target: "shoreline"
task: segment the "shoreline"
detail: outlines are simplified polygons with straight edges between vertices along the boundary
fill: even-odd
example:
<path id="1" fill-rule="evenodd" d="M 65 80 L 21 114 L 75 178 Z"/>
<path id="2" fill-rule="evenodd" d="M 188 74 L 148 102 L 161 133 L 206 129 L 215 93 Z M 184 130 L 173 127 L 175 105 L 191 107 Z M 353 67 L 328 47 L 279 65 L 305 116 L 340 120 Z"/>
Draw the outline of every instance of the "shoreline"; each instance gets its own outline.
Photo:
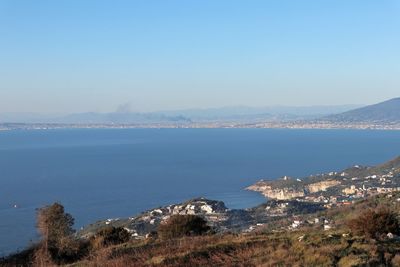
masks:
<path id="1" fill-rule="evenodd" d="M 116 125 L 104 124 L 27 124 L 23 123 L 1 124 L 0 122 L 0 132 L 22 130 L 47 130 L 70 129 L 282 129 L 305 130 L 381 130 L 400 131 L 400 125 L 389 125 L 367 124 L 347 124 L 343 125 L 329 124 L 303 124 L 279 123 L 245 124 L 247 125 L 239 124 L 202 124 L 180 125 L 167 125 L 149 124 L 143 125 L 121 124 Z"/>

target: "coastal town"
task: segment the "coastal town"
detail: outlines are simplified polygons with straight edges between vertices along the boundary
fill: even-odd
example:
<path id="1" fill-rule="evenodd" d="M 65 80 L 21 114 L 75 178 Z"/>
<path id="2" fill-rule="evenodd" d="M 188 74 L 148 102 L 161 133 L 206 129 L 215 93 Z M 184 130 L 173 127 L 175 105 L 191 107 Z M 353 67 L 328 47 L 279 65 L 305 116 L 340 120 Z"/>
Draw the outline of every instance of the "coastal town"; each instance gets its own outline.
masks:
<path id="1" fill-rule="evenodd" d="M 340 172 L 330 172 L 325 174 L 313 175 L 302 179 L 285 176 L 277 180 L 262 180 L 246 189 L 258 192 L 264 195 L 267 199 L 272 199 L 280 202 L 281 209 L 277 211 L 281 216 L 288 215 L 285 211 L 295 203 L 306 203 L 319 205 L 324 209 L 329 209 L 346 206 L 350 206 L 361 200 L 371 197 L 384 194 L 388 198 L 393 198 L 393 202 L 400 202 L 400 197 L 393 197 L 400 192 L 400 156 L 398 158 L 378 166 L 370 167 L 356 165 Z M 307 213 L 297 215 L 293 216 L 291 224 L 287 226 L 287 229 L 296 229 L 305 224 L 311 225 L 316 224 L 321 224 L 325 230 L 331 229 L 335 223 L 324 218 L 308 218 Z M 268 205 L 267 209 L 271 208 Z"/>
<path id="2" fill-rule="evenodd" d="M 195 129 L 200 128 L 210 129 L 215 128 L 237 128 L 242 129 L 249 128 L 272 129 L 356 129 L 365 130 L 369 129 L 374 130 L 400 130 L 400 122 L 393 123 L 379 122 L 345 122 L 335 121 L 337 122 L 319 120 L 283 121 L 276 120 L 272 121 L 262 121 L 248 122 L 246 123 L 238 121 L 204 121 L 174 122 L 152 123 L 71 123 L 67 124 L 59 123 L 0 123 L 0 131 L 19 130 L 43 130 L 66 129 L 124 129 L 147 128 L 191 128 Z"/>
<path id="3" fill-rule="evenodd" d="M 367 197 L 379 194 L 400 191 L 400 185 L 399 181 L 400 175 L 400 158 L 397 158 L 385 164 L 373 167 L 367 167 L 356 165 L 341 172 L 331 172 L 324 174 L 314 175 L 301 179 L 296 179 L 286 176 L 277 180 L 262 180 L 246 189 L 259 192 L 269 199 L 286 200 L 295 200 L 301 202 L 311 202 L 324 204 L 324 207 L 329 208 L 336 206 L 346 205 L 358 199 Z"/>

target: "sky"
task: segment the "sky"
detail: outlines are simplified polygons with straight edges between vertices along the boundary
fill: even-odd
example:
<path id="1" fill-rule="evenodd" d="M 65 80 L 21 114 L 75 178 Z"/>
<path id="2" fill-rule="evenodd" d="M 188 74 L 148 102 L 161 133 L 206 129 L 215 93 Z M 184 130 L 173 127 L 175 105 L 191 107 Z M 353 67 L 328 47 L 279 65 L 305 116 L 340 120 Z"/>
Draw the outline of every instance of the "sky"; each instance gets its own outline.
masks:
<path id="1" fill-rule="evenodd" d="M 369 104 L 400 96 L 400 1 L 396 0 L 248 0 L 128 0 L 56 0 L 0 0 L 0 112 L 72 113 L 89 111 L 108 112 L 116 110 L 147 111 L 244 105 L 249 106 L 263 106 L 286 105 L 291 106 Z"/>

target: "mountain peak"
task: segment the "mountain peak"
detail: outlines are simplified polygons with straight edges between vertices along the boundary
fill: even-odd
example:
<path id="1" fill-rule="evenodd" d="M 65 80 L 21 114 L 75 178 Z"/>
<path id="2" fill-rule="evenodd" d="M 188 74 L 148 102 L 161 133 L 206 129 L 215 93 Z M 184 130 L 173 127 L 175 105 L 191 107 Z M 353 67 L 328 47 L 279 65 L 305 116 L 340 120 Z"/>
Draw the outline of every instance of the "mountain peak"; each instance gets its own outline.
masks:
<path id="1" fill-rule="evenodd" d="M 400 96 L 386 101 L 364 107 L 352 110 L 342 113 L 325 117 L 322 119 L 326 121 L 350 123 L 358 122 L 365 123 L 396 123 L 400 122 Z"/>

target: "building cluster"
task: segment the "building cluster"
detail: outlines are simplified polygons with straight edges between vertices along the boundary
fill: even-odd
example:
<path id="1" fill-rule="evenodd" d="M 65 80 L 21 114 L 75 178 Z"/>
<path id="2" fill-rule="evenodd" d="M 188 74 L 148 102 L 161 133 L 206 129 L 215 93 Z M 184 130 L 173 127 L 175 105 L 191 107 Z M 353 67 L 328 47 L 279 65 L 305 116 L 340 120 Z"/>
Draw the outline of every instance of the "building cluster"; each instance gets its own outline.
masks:
<path id="1" fill-rule="evenodd" d="M 293 230 L 305 225 L 312 226 L 316 226 L 321 227 L 326 231 L 331 230 L 333 227 L 333 222 L 324 217 L 317 217 L 305 220 L 300 219 L 302 218 L 296 217 L 294 219 L 293 217 L 293 222 L 288 227 L 289 230 Z"/>
<path id="2" fill-rule="evenodd" d="M 387 193 L 400 191 L 400 184 L 398 180 L 400 173 L 394 168 L 385 174 L 377 175 L 378 174 L 352 177 L 347 173 L 343 172 L 339 174 L 334 172 L 327 174 L 327 176 L 331 176 L 338 175 L 342 181 L 339 186 L 335 186 L 335 190 L 330 190 L 330 194 L 325 190 L 312 194 L 307 195 L 303 197 L 296 198 L 296 201 L 318 203 L 322 203 L 326 208 L 330 208 L 336 206 L 349 205 L 356 200 L 372 196 L 383 193 Z M 360 167 L 356 165 L 354 168 Z"/>
<path id="3" fill-rule="evenodd" d="M 400 177 L 400 172 L 394 168 L 392 170 L 380 175 L 376 174 L 357 177 L 352 177 L 348 174 L 344 172 L 340 174 L 332 172 L 327 175 L 330 176 L 338 175 L 343 181 L 340 186 L 337 187 L 329 192 L 323 191 L 295 199 L 295 201 L 309 203 L 318 203 L 327 208 L 349 205 L 353 204 L 357 200 L 384 193 L 400 192 L 400 185 L 398 181 Z M 324 218 L 316 218 L 304 220 L 297 216 L 293 216 L 291 224 L 287 228 L 291 230 L 296 230 L 302 226 L 319 225 L 325 230 L 329 230 L 334 227 L 334 223 Z M 289 201 L 280 203 L 273 213 L 280 213 L 282 215 L 291 203 Z M 392 195 L 388 193 L 387 197 L 392 197 Z M 400 198 L 395 201 L 400 202 Z"/>
<path id="4" fill-rule="evenodd" d="M 392 130 L 400 130 L 400 123 L 396 122 L 392 123 L 380 122 L 348 122 L 332 121 L 310 120 L 266 120 L 250 122 L 246 121 L 236 120 L 231 121 L 227 120 L 216 121 L 212 120 L 206 121 L 196 121 L 174 122 L 169 121 L 165 122 L 143 123 L 139 122 L 135 123 L 71 123 L 67 124 L 59 123 L 0 123 L 0 130 L 19 130 L 23 129 L 28 130 L 39 130 L 71 128 L 156 128 L 275 128 L 298 129 L 369 129 Z"/>

